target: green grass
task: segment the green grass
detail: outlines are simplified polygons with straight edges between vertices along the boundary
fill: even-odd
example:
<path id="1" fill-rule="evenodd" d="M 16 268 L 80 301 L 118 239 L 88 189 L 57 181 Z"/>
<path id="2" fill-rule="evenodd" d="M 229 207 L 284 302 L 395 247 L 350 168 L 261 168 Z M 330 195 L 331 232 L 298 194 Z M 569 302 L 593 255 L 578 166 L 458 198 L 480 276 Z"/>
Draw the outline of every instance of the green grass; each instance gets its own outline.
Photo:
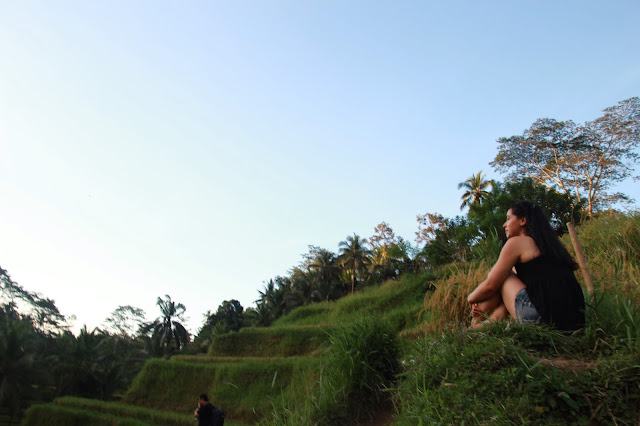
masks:
<path id="1" fill-rule="evenodd" d="M 354 421 L 369 420 L 374 417 L 380 406 L 388 402 L 389 395 L 386 391 L 392 384 L 399 369 L 399 348 L 395 330 L 388 324 L 375 317 L 362 315 L 358 320 L 336 331 L 331 337 L 331 344 L 327 356 L 323 359 L 322 372 L 314 387 L 305 392 L 289 393 L 274 408 L 272 415 L 264 419 L 260 424 L 269 425 L 325 425 L 348 424 Z"/>
<path id="2" fill-rule="evenodd" d="M 436 275 L 430 271 L 417 275 L 408 274 L 382 284 L 366 288 L 362 291 L 340 299 L 334 302 L 323 302 L 297 308 L 273 323 L 273 327 L 279 330 L 283 327 L 318 326 L 329 328 L 348 323 L 364 315 L 377 315 L 390 324 L 398 331 L 413 327 L 420 323 L 420 315 L 425 294 L 433 288 L 431 283 Z"/>
<path id="3" fill-rule="evenodd" d="M 432 287 L 431 282 L 435 275 L 429 271 L 418 275 L 405 275 L 396 280 L 391 280 L 379 286 L 367 288 L 360 292 L 338 300 L 329 314 L 330 324 L 343 324 L 348 323 L 363 315 L 375 315 L 387 322 L 398 331 L 413 327 L 420 322 L 420 314 L 425 295 Z"/>
<path id="4" fill-rule="evenodd" d="M 601 424 L 636 424 L 640 410 L 640 393 L 638 389 L 640 373 L 640 358 L 637 352 L 627 352 L 611 358 L 584 360 L 594 354 L 582 352 L 582 336 L 571 337 L 542 327 L 517 325 L 512 323 L 498 323 L 480 331 L 454 330 L 445 332 L 438 336 L 428 336 L 413 343 L 414 347 L 404 360 L 406 371 L 396 393 L 399 424 Z"/>
<path id="5" fill-rule="evenodd" d="M 287 327 L 251 328 L 244 328 L 239 331 L 216 336 L 213 340 L 208 352 L 208 356 L 224 356 L 245 357 L 249 356 L 276 357 L 286 357 L 312 354 L 325 346 L 328 338 L 325 328 L 314 326 L 291 326 Z"/>
<path id="6" fill-rule="evenodd" d="M 596 287 L 593 298 L 588 298 L 586 328 L 571 335 L 536 326 L 519 326 L 512 322 L 499 323 L 477 331 L 467 330 L 469 312 L 466 296 L 487 275 L 490 265 L 482 262 L 449 265 L 423 277 L 406 277 L 337 301 L 328 312 L 315 316 L 311 307 L 297 318 L 320 318 L 327 324 L 352 323 L 361 316 L 378 315 L 401 335 L 413 339 L 401 341 L 403 371 L 396 387 L 389 392 L 394 396 L 396 424 L 637 424 L 640 414 L 640 292 L 638 282 L 640 267 L 640 236 L 638 214 L 626 216 L 614 215 L 594 219 L 579 230 Z M 330 424 L 323 409 L 322 385 L 303 398 L 298 395 L 274 407 L 272 414 L 264 423 L 271 425 Z M 348 396 L 343 394 L 342 404 L 332 402 L 335 411 L 343 413 Z M 424 298 L 422 309 L 416 309 L 416 303 Z M 357 409 L 348 410 L 353 421 Z M 340 417 L 340 423 L 351 421 Z M 285 320 L 295 325 L 293 318 Z"/>
<path id="7" fill-rule="evenodd" d="M 293 358 L 270 362 L 254 360 L 247 360 L 240 362 L 209 364 L 174 360 L 153 360 L 146 363 L 142 371 L 135 379 L 123 401 L 128 404 L 187 413 L 193 412 L 197 397 L 202 392 L 207 392 L 213 404 L 223 409 L 230 420 L 252 422 L 270 410 L 272 403 L 292 386 L 311 387 L 320 369 L 320 360 L 312 358 Z"/>
<path id="8" fill-rule="evenodd" d="M 290 326 L 321 325 L 322 326 L 328 325 L 330 321 L 329 315 L 335 304 L 335 302 L 323 302 L 297 308 L 288 314 L 276 320 L 272 325 L 273 327 Z"/>
<path id="9" fill-rule="evenodd" d="M 156 424 L 152 422 L 145 422 L 140 420 L 122 417 L 119 417 L 111 413 L 107 414 L 86 409 L 60 405 L 53 403 L 32 405 L 25 413 L 22 424 L 24 426 L 39 426 L 45 424 L 49 426 L 82 426 L 86 425 L 99 426 L 111 426 L 115 425 L 132 426 L 150 426 Z"/>
<path id="10" fill-rule="evenodd" d="M 227 356 L 210 356 L 203 354 L 196 355 L 177 355 L 170 358 L 175 361 L 183 361 L 193 363 L 215 364 L 218 363 L 231 363 L 254 362 L 274 362 L 288 360 L 292 361 L 296 359 L 306 359 L 308 356 L 272 357 L 250 356 L 245 357 Z"/>
<path id="11" fill-rule="evenodd" d="M 95 425 L 147 425 L 180 426 L 193 423 L 192 411 L 188 413 L 179 413 L 172 411 L 160 410 L 124 404 L 117 402 L 108 402 L 90 399 L 71 397 L 63 397 L 57 399 L 52 403 L 32 406 L 25 415 L 23 426 L 34 425 L 39 426 L 43 424 L 52 425 Z M 224 421 L 227 426 L 237 426 L 248 425 L 245 423 L 235 423 L 231 421 Z"/>

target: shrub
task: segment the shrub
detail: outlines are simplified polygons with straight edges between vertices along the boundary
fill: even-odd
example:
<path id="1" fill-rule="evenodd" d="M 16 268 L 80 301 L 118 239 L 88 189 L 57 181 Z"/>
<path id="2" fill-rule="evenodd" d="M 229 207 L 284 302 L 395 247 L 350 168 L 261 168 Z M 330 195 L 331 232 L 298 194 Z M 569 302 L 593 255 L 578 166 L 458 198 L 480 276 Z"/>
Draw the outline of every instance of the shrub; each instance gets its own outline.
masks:
<path id="1" fill-rule="evenodd" d="M 312 393 L 291 394 L 274 405 L 272 416 L 264 419 L 261 424 L 286 425 L 326 425 L 345 424 L 371 418 L 388 399 L 386 391 L 392 384 L 399 370 L 399 348 L 394 329 L 376 317 L 367 316 L 358 319 L 350 325 L 336 331 L 331 337 L 331 344 L 328 355 L 323 359 L 323 367 L 318 384 Z"/>
<path id="2" fill-rule="evenodd" d="M 375 317 L 363 317 L 351 325 L 346 327 L 331 337 L 331 345 L 321 386 L 325 389 L 323 399 L 331 402 L 325 406 L 330 409 L 324 414 L 331 415 L 334 407 L 342 405 L 343 411 L 341 416 L 357 420 L 371 418 L 385 398 L 385 391 L 393 382 L 399 370 L 399 350 L 395 331 L 386 323 Z"/>

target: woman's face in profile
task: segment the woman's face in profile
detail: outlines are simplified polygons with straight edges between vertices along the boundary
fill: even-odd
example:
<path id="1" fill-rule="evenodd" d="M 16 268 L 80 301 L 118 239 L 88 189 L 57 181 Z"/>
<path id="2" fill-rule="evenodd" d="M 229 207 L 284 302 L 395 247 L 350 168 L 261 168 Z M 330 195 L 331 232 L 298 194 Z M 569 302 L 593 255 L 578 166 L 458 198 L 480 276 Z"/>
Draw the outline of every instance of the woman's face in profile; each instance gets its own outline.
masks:
<path id="1" fill-rule="evenodd" d="M 520 218 L 514 214 L 510 208 L 507 213 L 506 221 L 503 225 L 505 232 L 507 238 L 520 235 L 525 235 L 524 230 L 524 226 L 526 223 L 526 218 Z"/>

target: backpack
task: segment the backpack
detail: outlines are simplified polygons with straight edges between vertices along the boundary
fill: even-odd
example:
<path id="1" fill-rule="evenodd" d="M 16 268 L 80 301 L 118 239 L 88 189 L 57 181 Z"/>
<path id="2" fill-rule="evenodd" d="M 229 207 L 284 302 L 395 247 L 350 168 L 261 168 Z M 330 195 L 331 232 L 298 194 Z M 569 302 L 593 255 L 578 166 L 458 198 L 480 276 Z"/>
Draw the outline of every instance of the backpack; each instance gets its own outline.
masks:
<path id="1" fill-rule="evenodd" d="M 214 426 L 223 426 L 224 422 L 225 414 L 223 410 L 217 407 L 213 406 L 212 421 L 211 425 Z"/>

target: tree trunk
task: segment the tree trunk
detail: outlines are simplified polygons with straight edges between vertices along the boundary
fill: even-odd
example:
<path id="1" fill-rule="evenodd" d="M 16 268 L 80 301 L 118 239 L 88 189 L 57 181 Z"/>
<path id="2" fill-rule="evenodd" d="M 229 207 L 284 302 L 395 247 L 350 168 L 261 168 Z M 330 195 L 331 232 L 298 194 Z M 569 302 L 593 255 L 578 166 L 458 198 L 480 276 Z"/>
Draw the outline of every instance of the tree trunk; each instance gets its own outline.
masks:
<path id="1" fill-rule="evenodd" d="M 592 295 L 594 288 L 590 273 L 588 269 L 586 261 L 577 233 L 573 224 L 573 222 L 568 222 L 567 226 L 580 268 L 581 268 L 585 284 L 587 288 L 588 293 Z"/>

